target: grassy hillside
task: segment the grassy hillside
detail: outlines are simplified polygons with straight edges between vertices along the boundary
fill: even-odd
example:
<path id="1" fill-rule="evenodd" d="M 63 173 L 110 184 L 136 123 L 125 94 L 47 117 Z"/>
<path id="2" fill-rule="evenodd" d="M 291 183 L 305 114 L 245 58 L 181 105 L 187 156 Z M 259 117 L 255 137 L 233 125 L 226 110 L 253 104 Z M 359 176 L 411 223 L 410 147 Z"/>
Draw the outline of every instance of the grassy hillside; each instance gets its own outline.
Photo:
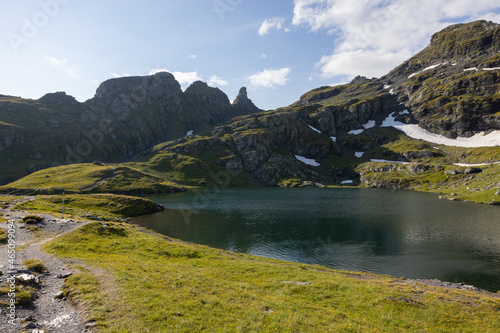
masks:
<path id="1" fill-rule="evenodd" d="M 43 250 L 60 257 L 79 262 L 73 267 L 80 272 L 67 279 L 64 290 L 68 298 L 87 313 L 89 322 L 94 320 L 100 332 L 355 332 L 497 332 L 500 327 L 500 299 L 494 295 L 461 290 L 443 289 L 388 276 L 336 271 L 321 267 L 285 262 L 246 255 L 234 254 L 202 246 L 182 243 L 130 225 L 113 223 L 92 223 L 43 245 Z"/>
<path id="2" fill-rule="evenodd" d="M 0 192 L 6 193 L 10 193 L 14 192 L 28 194 L 53 194 L 65 192 L 70 193 L 108 193 L 131 194 L 167 193 L 171 192 L 182 191 L 182 187 L 163 176 L 149 173 L 143 170 L 139 170 L 136 165 L 122 164 L 104 164 L 97 162 L 96 163 L 76 164 L 56 167 L 43 170 L 34 173 L 10 184 L 8 186 L 0 187 Z"/>
<path id="3" fill-rule="evenodd" d="M 65 218 L 85 217 L 89 217 L 107 220 L 119 220 L 124 218 L 137 216 L 161 211 L 162 207 L 147 199 L 140 198 L 121 195 L 105 194 L 90 194 L 88 195 L 65 195 L 64 200 L 64 206 Z M 33 200 L 16 205 L 14 209 L 19 210 L 23 210 L 35 213 L 47 213 L 60 216 L 62 208 L 62 195 L 54 195 L 52 196 L 38 196 Z"/>
<path id="4" fill-rule="evenodd" d="M 428 191 L 450 195 L 453 200 L 466 200 L 483 203 L 500 202 L 500 196 L 496 195 L 500 189 L 500 163 L 500 147 L 466 148 L 444 146 L 413 139 L 393 128 L 372 128 L 357 135 L 344 134 L 337 140 L 342 142 L 341 154 L 331 154 L 315 160 L 322 164 L 314 168 L 298 162 L 288 146 L 274 148 L 276 152 L 268 160 L 264 159 L 255 173 L 244 169 L 245 160 L 238 162 L 241 153 L 232 146 L 233 138 L 252 137 L 251 131 L 236 132 L 233 137 L 227 134 L 222 137 L 212 136 L 197 136 L 164 143 L 132 162 L 119 164 L 108 164 L 94 163 L 63 166 L 39 171 L 6 186 L 0 188 L 0 192 L 15 194 L 59 194 L 63 192 L 84 194 L 92 193 L 140 194 L 173 192 L 196 186 L 252 186 L 259 183 L 252 178 L 265 172 L 276 179 L 277 183 L 292 186 L 319 181 L 326 185 L 337 185 L 346 180 L 353 180 L 355 185 L 363 186 Z M 399 162 L 404 160 L 407 164 L 370 162 L 374 159 Z M 227 169 L 238 163 L 240 169 Z M 318 140 L 317 147 L 328 144 Z M 363 152 L 362 157 L 356 157 L 355 152 Z M 472 166 L 460 166 L 454 164 L 467 164 Z M 260 154 L 251 151 L 256 157 Z"/>

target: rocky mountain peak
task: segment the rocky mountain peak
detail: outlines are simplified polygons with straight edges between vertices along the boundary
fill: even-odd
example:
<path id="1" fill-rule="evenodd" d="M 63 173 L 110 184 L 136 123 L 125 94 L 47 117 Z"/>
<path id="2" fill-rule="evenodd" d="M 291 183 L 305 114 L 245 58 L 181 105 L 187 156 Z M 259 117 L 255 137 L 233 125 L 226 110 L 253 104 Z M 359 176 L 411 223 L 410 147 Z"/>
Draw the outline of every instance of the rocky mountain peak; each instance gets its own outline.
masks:
<path id="1" fill-rule="evenodd" d="M 110 79 L 102 83 L 96 90 L 95 99 L 102 99 L 111 104 L 120 96 L 129 96 L 132 100 L 150 103 L 162 102 L 173 97 L 180 97 L 182 90 L 180 85 L 172 74 L 165 72 L 161 72 L 151 76 L 140 76 L 116 78 Z"/>
<path id="2" fill-rule="evenodd" d="M 64 105 L 65 104 L 75 105 L 79 103 L 74 97 L 66 94 L 66 92 L 58 92 L 54 93 L 49 93 L 40 98 L 38 101 L 44 104 Z"/>
<path id="3" fill-rule="evenodd" d="M 241 87 L 237 96 L 232 105 L 238 114 L 244 115 L 264 111 L 255 106 L 255 105 L 252 101 L 252 100 L 248 98 L 247 89 L 246 87 Z"/>

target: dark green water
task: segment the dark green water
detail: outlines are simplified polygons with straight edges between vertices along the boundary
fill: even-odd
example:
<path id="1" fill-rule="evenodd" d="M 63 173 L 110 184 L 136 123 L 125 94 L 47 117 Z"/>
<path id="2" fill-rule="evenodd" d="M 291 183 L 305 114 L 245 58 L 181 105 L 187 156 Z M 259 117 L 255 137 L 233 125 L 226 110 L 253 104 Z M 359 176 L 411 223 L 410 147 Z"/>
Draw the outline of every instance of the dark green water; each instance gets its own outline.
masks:
<path id="1" fill-rule="evenodd" d="M 500 290 L 500 207 L 440 200 L 436 195 L 416 192 L 369 189 L 296 189 L 262 188 L 258 189 L 229 189 L 209 191 L 201 191 L 149 197 L 167 208 L 164 212 L 134 219 L 136 223 L 175 238 L 228 250 L 299 262 L 318 264 L 337 269 L 354 270 L 414 278 L 433 278 L 453 282 L 462 282 L 495 292 Z"/>

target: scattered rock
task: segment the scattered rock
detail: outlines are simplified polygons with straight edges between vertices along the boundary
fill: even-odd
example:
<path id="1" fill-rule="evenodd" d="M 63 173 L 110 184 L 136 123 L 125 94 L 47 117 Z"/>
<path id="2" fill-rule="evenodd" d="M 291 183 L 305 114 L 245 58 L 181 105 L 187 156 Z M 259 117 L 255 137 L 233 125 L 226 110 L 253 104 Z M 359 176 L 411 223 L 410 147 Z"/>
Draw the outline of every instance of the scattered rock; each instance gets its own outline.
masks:
<path id="1" fill-rule="evenodd" d="M 62 290 L 60 291 L 56 294 L 54 295 L 54 299 L 62 299 L 66 296 L 64 296 L 64 292 Z"/>
<path id="2" fill-rule="evenodd" d="M 264 307 L 264 312 L 270 313 L 274 313 L 276 311 L 272 309 L 267 306 Z"/>
<path id="3" fill-rule="evenodd" d="M 495 196 L 500 196 L 500 190 L 498 190 L 495 194 Z"/>
<path id="4" fill-rule="evenodd" d="M 32 323 L 28 323 L 25 327 L 27 329 L 36 329 L 37 327 L 37 325 L 31 322 Z"/>
<path id="5" fill-rule="evenodd" d="M 60 274 L 57 275 L 57 278 L 64 279 L 65 279 L 71 276 L 74 273 L 69 272 L 68 273 Z"/>
<path id="6" fill-rule="evenodd" d="M 33 318 L 33 316 L 32 315 L 28 315 L 30 316 L 21 319 L 21 321 L 30 322 L 34 321 Z"/>
<path id="7" fill-rule="evenodd" d="M 15 276 L 15 279 L 19 281 L 20 283 L 24 285 L 28 285 L 38 287 L 40 284 L 39 278 L 36 276 L 32 274 L 28 274 L 25 273 Z"/>
<path id="8" fill-rule="evenodd" d="M 96 326 L 96 322 L 94 321 L 90 321 L 86 323 L 84 327 L 85 329 L 89 329 L 95 326 Z"/>

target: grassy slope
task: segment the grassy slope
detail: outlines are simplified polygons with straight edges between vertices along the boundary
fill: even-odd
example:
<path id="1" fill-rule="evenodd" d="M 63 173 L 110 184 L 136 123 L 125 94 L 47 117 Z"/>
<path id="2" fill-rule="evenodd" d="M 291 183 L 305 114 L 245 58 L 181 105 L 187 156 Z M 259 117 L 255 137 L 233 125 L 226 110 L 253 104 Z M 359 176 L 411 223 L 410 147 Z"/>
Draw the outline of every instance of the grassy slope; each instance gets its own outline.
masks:
<path id="1" fill-rule="evenodd" d="M 372 181 L 384 182 L 386 184 L 398 185 L 402 188 L 448 194 L 458 194 L 453 198 L 461 200 L 467 200 L 480 203 L 489 203 L 500 200 L 495 194 L 500 188 L 500 164 L 488 164 L 500 161 L 500 147 L 467 148 L 443 146 L 412 139 L 401 133 L 379 146 L 370 150 L 365 154 L 363 163 L 358 166 L 358 171 L 364 174 L 364 177 Z M 380 169 L 388 163 L 377 163 L 369 162 L 369 158 L 378 158 L 390 160 L 396 160 L 395 156 L 401 156 L 409 151 L 420 152 L 432 152 L 434 156 L 411 160 L 412 166 L 398 166 L 397 170 L 393 170 L 382 172 L 374 172 L 373 169 Z M 465 174 L 451 175 L 451 171 L 464 171 L 468 168 L 456 166 L 453 163 L 476 164 L 487 164 L 478 168 L 483 171 L 476 174 Z M 369 135 L 370 131 L 367 131 L 356 139 L 362 143 L 372 139 Z M 416 165 L 422 165 L 428 167 L 428 171 L 422 172 L 408 171 Z"/>
<path id="2" fill-rule="evenodd" d="M 146 171 L 138 169 L 139 165 L 133 164 L 114 164 L 98 165 L 90 163 L 61 166 L 38 171 L 8 185 L 9 186 L 0 187 L 0 191 L 7 192 L 17 189 L 25 190 L 27 194 L 32 189 L 38 189 L 42 192 L 49 194 L 61 193 L 64 191 L 71 193 L 113 193 L 132 194 L 155 193 L 162 193 L 178 191 L 182 189 L 179 185 L 164 176 L 156 174 L 151 174 Z"/>
<path id="3" fill-rule="evenodd" d="M 410 284 L 394 277 L 335 271 L 321 267 L 284 262 L 245 255 L 236 255 L 203 246 L 181 244 L 144 230 L 125 224 L 91 223 L 71 233 L 58 238 L 46 244 L 42 249 L 57 256 L 78 261 L 80 272 L 66 280 L 65 291 L 70 299 L 88 310 L 90 320 L 96 320 L 100 332 L 241 332 L 407 332 L 497 332 L 500 327 L 500 300 L 495 297 L 464 291 L 441 289 L 418 284 Z M 282 283 L 286 282 L 306 282 L 312 284 Z"/>
<path id="4" fill-rule="evenodd" d="M 472 148 L 449 147 L 412 139 L 395 129 L 381 128 L 374 128 L 357 135 L 344 138 L 344 144 L 349 148 L 341 155 L 334 155 L 321 161 L 321 166 L 315 169 L 321 174 L 328 175 L 333 168 L 357 169 L 369 183 L 382 182 L 388 186 L 447 194 L 456 193 L 455 199 L 486 203 L 500 200 L 495 194 L 500 187 L 500 164 L 479 167 L 484 171 L 478 174 L 450 175 L 445 173 L 466 168 L 454 166 L 453 163 L 467 163 L 471 164 L 488 163 L 500 161 L 500 147 Z M 80 164 L 51 168 L 34 173 L 3 188 L 7 192 L 17 189 L 34 193 L 31 189 L 36 188 L 41 192 L 46 194 L 61 193 L 63 189 L 69 193 L 117 193 L 134 194 L 178 191 L 183 187 L 202 186 L 215 182 L 213 176 L 219 172 L 226 172 L 224 168 L 217 165 L 217 161 L 233 152 L 228 152 L 226 147 L 214 145 L 210 150 L 200 154 L 196 151 L 188 153 L 173 153 L 161 150 L 143 157 L 136 162 L 104 165 Z M 384 165 L 371 163 L 369 159 L 406 160 L 404 156 L 409 152 L 426 152 L 432 155 L 411 160 L 412 166 L 381 172 L 374 172 L 370 170 Z M 232 175 L 230 186 L 247 186 L 251 185 L 246 172 Z M 426 166 L 427 172 L 413 172 L 408 169 L 418 164 Z M 362 151 L 355 147 L 370 147 L 361 158 L 354 157 L 354 151 Z M 178 147 L 191 147 L 187 144 L 194 144 L 201 138 L 194 137 Z M 288 179 L 282 179 L 283 184 L 291 181 Z M 293 180 L 300 183 L 309 179 Z"/>
<path id="5" fill-rule="evenodd" d="M 91 194 L 87 195 L 66 195 L 64 203 L 66 218 L 71 218 L 79 216 L 91 215 L 104 220 L 116 220 L 156 212 L 161 209 L 158 205 L 149 200 L 140 198 L 120 195 L 106 194 Z M 37 196 L 35 200 L 24 202 L 14 207 L 18 210 L 24 210 L 36 213 L 42 212 L 52 214 L 60 214 L 62 206 L 62 196 L 58 195 L 52 196 Z"/>

